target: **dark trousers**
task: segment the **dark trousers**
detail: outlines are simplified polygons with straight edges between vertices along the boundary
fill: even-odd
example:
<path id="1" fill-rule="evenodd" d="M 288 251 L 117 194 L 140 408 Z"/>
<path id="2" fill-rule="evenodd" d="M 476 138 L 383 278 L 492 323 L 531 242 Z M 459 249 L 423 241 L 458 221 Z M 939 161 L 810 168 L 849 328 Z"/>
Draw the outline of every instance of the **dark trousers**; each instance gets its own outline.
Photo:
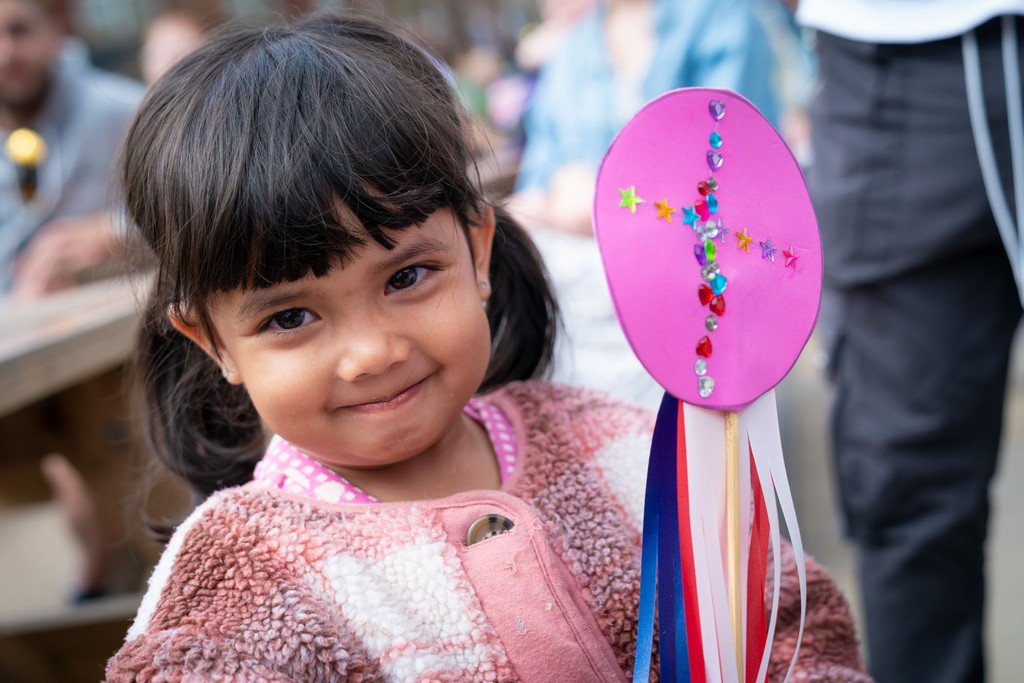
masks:
<path id="1" fill-rule="evenodd" d="M 989 487 L 995 471 L 1001 432 L 1010 345 L 1021 314 L 1020 303 L 983 187 L 967 111 L 960 39 L 908 46 L 869 45 L 818 34 L 822 88 L 811 109 L 815 163 L 809 177 L 822 231 L 827 293 L 822 321 L 833 321 L 823 334 L 831 343 L 837 394 L 833 414 L 833 453 L 843 519 L 858 551 L 858 571 L 864 603 L 869 669 L 879 683 L 984 681 L 985 543 L 989 511 Z M 1003 179 L 1009 180 L 1009 153 L 997 23 L 978 30 L 990 124 Z"/>

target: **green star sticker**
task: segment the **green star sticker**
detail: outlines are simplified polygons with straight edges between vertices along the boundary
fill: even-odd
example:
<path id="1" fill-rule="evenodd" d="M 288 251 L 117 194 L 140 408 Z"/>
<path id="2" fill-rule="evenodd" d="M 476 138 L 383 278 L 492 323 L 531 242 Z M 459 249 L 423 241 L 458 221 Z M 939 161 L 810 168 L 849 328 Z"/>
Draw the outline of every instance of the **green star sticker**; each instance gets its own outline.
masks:
<path id="1" fill-rule="evenodd" d="M 644 200 L 637 196 L 636 193 L 635 186 L 631 186 L 626 189 L 619 189 L 621 197 L 619 205 L 621 207 L 627 207 L 634 215 L 636 211 L 636 205 L 640 203 L 644 203 Z"/>

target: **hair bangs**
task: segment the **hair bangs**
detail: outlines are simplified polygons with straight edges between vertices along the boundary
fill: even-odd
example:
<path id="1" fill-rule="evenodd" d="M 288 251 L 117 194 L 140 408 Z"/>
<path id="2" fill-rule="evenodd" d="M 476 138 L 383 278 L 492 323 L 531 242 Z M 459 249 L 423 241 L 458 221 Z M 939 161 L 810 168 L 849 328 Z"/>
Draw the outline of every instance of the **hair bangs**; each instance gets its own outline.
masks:
<path id="1" fill-rule="evenodd" d="M 126 143 L 126 204 L 130 214 L 161 258 L 163 280 L 176 301 L 202 305 L 213 292 L 266 286 L 311 275 L 323 276 L 334 263 L 343 263 L 369 238 L 390 249 L 389 231 L 419 224 L 441 207 L 451 207 L 465 226 L 482 201 L 469 176 L 470 158 L 462 132 L 461 111 L 443 74 L 418 47 L 408 44 L 389 54 L 369 47 L 374 43 L 321 17 L 299 31 L 285 27 L 239 32 L 187 57 L 152 88 L 144 115 L 136 121 Z M 144 152 L 131 147 L 135 138 L 152 138 Z M 421 102 L 409 102 L 409 93 L 416 93 Z M 159 236 L 176 235 L 159 244 Z"/>

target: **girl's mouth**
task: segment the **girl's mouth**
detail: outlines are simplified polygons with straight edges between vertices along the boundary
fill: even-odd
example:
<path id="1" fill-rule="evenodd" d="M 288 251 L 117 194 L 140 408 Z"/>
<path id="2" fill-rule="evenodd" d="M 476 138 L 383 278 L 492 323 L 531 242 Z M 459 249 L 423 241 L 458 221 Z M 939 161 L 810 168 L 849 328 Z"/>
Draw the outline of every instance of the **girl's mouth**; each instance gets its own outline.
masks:
<path id="1" fill-rule="evenodd" d="M 386 399 L 351 405 L 349 409 L 361 412 L 370 413 L 385 412 L 396 408 L 406 403 L 416 396 L 428 378 L 424 378 L 400 391 L 400 392 Z"/>

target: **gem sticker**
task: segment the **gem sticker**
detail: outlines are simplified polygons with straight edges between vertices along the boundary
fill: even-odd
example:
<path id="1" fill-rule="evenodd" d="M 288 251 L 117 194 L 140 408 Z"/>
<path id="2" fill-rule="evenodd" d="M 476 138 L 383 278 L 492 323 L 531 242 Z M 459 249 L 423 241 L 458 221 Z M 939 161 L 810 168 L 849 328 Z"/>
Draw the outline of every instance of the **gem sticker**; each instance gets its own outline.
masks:
<path id="1" fill-rule="evenodd" d="M 783 250 L 783 254 L 785 258 L 785 267 L 790 267 L 795 269 L 796 265 L 796 261 L 799 257 L 796 253 L 792 244 L 788 250 Z"/>
<path id="2" fill-rule="evenodd" d="M 619 190 L 621 197 L 619 206 L 628 208 L 630 212 L 635 214 L 637 204 L 644 203 L 644 200 L 637 196 L 636 193 L 635 186 L 631 186 L 628 188 Z"/>
<path id="3" fill-rule="evenodd" d="M 711 116 L 716 122 L 721 120 L 725 116 L 726 103 L 720 100 L 711 100 L 708 106 Z"/>
<path id="4" fill-rule="evenodd" d="M 654 204 L 657 209 L 657 219 L 663 219 L 670 224 L 672 221 L 671 214 L 677 210 L 667 204 L 667 199 L 663 197 L 661 201 Z"/>

